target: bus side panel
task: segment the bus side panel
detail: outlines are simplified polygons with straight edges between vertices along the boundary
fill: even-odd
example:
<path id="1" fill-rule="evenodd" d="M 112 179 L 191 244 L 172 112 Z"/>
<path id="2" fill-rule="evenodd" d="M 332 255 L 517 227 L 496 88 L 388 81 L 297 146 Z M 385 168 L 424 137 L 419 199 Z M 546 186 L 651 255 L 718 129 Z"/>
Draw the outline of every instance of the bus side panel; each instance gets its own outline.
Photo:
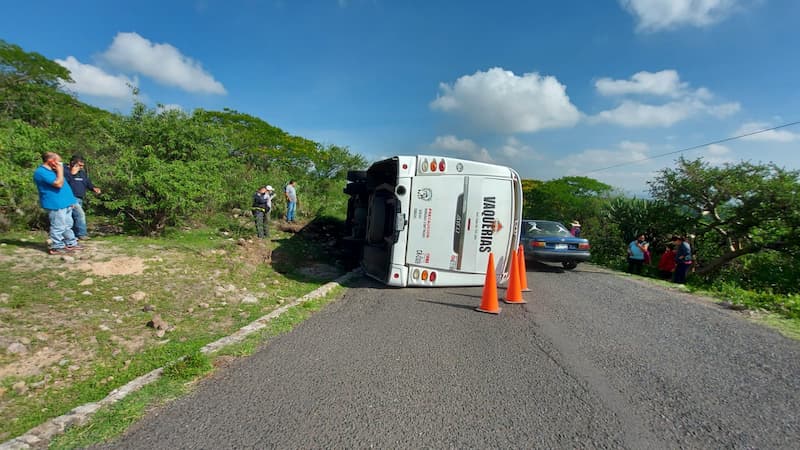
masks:
<path id="1" fill-rule="evenodd" d="M 506 269 L 512 243 L 514 224 L 515 199 L 512 181 L 508 179 L 477 177 L 470 177 L 468 197 L 469 199 L 466 216 L 465 231 L 461 270 L 471 272 L 485 273 L 490 252 L 494 254 L 497 275 L 502 277 Z"/>

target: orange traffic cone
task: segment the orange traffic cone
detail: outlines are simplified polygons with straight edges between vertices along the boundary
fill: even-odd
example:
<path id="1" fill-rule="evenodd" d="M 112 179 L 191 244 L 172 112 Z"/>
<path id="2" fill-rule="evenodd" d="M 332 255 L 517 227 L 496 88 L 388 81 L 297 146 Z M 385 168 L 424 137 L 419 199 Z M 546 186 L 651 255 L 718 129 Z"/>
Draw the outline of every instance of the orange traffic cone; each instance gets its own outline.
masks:
<path id="1" fill-rule="evenodd" d="M 522 297 L 519 269 L 518 268 L 519 264 L 518 260 L 519 254 L 518 249 L 515 249 L 511 257 L 510 276 L 504 300 L 505 303 L 521 304 L 526 302 Z"/>
<path id="2" fill-rule="evenodd" d="M 522 292 L 530 292 L 527 281 L 527 274 L 525 262 L 524 249 L 522 244 L 520 244 L 518 254 L 519 263 L 520 283 Z"/>
<path id="3" fill-rule="evenodd" d="M 482 295 L 481 304 L 476 310 L 482 312 L 493 314 L 498 314 L 500 311 L 497 294 L 497 287 L 496 274 L 494 262 L 493 253 L 490 253 L 489 258 Z"/>

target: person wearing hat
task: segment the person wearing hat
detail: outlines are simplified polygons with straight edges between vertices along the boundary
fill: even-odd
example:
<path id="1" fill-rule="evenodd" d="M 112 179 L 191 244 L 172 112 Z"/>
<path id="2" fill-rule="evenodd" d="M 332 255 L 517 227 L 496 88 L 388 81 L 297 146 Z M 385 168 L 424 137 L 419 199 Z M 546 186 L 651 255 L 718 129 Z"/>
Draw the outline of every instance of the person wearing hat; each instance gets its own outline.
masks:
<path id="1" fill-rule="evenodd" d="M 576 220 L 575 220 L 571 223 L 571 227 L 570 232 L 574 237 L 580 237 L 581 231 L 581 227 L 580 223 Z"/>
<path id="2" fill-rule="evenodd" d="M 273 186 L 267 185 L 259 188 L 257 192 L 254 194 L 252 208 L 258 237 L 262 239 L 269 237 L 269 212 L 271 211 L 272 203 L 272 198 L 275 196 Z"/>

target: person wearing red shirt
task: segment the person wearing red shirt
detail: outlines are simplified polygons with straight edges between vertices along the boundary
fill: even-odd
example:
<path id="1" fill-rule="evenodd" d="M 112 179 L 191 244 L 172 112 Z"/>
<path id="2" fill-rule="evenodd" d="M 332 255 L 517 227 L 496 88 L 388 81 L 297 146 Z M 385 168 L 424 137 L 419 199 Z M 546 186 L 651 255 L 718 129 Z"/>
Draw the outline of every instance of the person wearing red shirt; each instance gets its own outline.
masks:
<path id="1" fill-rule="evenodd" d="M 677 254 L 670 243 L 666 247 L 664 252 L 661 256 L 658 265 L 658 269 L 662 278 L 669 279 L 672 277 L 672 273 L 676 266 L 675 255 Z"/>

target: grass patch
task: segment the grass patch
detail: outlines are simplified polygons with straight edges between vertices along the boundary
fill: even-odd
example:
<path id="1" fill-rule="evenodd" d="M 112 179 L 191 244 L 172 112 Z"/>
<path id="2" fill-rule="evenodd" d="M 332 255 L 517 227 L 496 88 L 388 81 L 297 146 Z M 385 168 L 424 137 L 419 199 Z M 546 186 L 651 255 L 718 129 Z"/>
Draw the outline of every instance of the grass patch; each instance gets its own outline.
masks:
<path id="1" fill-rule="evenodd" d="M 212 370 L 211 360 L 205 354 L 198 351 L 182 357 L 177 360 L 168 362 L 164 367 L 163 376 L 179 380 L 191 380 Z"/>
<path id="2" fill-rule="evenodd" d="M 132 424 L 154 409 L 164 405 L 191 390 L 195 384 L 193 383 L 209 372 L 216 361 L 226 357 L 241 357 L 250 355 L 271 338 L 290 331 L 296 325 L 304 320 L 312 313 L 339 296 L 344 292 L 343 288 L 337 287 L 324 297 L 306 302 L 290 309 L 285 313 L 269 322 L 266 327 L 249 335 L 241 342 L 223 348 L 211 356 L 198 353 L 165 367 L 164 376 L 155 382 L 130 395 L 111 406 L 98 411 L 87 424 L 69 429 L 65 434 L 54 439 L 50 445 L 51 449 L 67 449 L 82 448 L 109 441 L 122 434 Z"/>

